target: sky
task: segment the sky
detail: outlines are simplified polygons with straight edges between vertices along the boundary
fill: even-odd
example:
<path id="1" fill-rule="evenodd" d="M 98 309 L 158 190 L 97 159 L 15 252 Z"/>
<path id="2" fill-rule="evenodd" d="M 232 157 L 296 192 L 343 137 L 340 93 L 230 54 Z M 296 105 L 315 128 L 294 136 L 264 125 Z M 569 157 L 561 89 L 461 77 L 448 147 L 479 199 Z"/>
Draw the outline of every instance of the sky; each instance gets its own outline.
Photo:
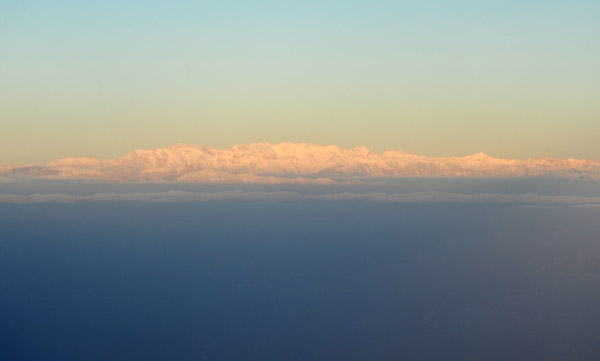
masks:
<path id="1" fill-rule="evenodd" d="M 117 157 L 135 149 L 161 147 L 180 142 L 221 148 L 260 141 L 277 142 L 292 141 L 353 147 L 361 144 L 378 153 L 391 148 L 432 156 L 461 156 L 482 151 L 500 158 L 571 157 L 600 160 L 600 101 L 600 2 L 596 1 L 360 1 L 112 1 L 28 1 L 4 0 L 0 4 L 0 164 L 29 163 L 42 164 L 64 156 Z"/>

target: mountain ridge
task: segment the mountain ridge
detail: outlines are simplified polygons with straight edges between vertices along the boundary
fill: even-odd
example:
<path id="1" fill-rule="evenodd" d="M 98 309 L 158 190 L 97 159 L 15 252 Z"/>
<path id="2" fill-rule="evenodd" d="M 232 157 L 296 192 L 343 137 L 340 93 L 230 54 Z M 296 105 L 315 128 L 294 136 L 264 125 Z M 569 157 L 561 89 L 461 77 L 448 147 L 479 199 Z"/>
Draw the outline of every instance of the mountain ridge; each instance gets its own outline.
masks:
<path id="1" fill-rule="evenodd" d="M 348 149 L 333 145 L 320 145 L 308 143 L 275 143 L 257 142 L 247 145 L 243 144 L 224 149 L 179 143 L 162 148 L 138 149 L 115 159 L 76 158 L 70 157 L 58 159 L 43 166 L 0 166 L 0 175 L 4 178 L 29 177 L 59 179 L 85 179 L 122 182 L 179 182 L 202 183 L 308 183 L 328 184 L 339 178 L 349 180 L 383 177 L 452 177 L 539 176 L 578 177 L 600 179 L 600 162 L 590 160 L 569 158 L 565 159 L 542 158 L 520 159 L 499 159 L 482 152 L 462 157 L 431 157 L 409 153 L 401 150 L 388 150 L 378 155 L 362 145 Z"/>

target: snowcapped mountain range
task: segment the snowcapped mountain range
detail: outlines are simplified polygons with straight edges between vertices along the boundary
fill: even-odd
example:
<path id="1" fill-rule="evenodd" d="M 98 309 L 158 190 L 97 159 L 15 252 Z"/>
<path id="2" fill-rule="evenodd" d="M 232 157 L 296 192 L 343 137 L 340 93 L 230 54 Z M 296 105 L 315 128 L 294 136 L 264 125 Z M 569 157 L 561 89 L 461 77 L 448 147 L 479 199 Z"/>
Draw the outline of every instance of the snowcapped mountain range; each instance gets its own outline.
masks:
<path id="1" fill-rule="evenodd" d="M 412 154 L 397 150 L 389 150 L 379 155 L 362 146 L 351 149 L 344 149 L 334 145 L 324 146 L 312 144 L 287 142 L 278 144 L 262 143 L 235 146 L 221 150 L 200 145 L 176 144 L 168 147 L 149 150 L 137 150 L 119 158 L 102 160 L 90 158 L 63 158 L 42 166 L 17 165 L 13 166 L 0 166 L 0 179 L 17 179 L 23 177 L 59 179 L 85 179 L 118 182 L 176 182 L 201 183 L 333 183 L 337 180 L 358 180 L 368 178 L 395 177 L 445 177 L 544 176 L 577 177 L 600 179 L 600 162 L 581 159 L 556 159 L 544 158 L 520 160 L 516 159 L 497 159 L 483 153 L 462 157 L 430 157 Z"/>

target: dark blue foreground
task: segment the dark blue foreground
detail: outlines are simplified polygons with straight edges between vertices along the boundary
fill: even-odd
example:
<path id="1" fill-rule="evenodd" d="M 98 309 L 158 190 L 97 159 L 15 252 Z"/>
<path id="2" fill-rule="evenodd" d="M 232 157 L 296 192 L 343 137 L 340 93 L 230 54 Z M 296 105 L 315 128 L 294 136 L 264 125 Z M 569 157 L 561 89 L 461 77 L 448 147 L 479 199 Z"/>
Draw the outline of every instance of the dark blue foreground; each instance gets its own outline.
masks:
<path id="1" fill-rule="evenodd" d="M 212 203 L 177 204 L 107 203 L 0 205 L 0 360 L 169 360 L 431 360 L 600 360 L 600 208 L 467 205 L 390 205 L 361 202 L 308 202 L 248 203 L 223 201 Z"/>

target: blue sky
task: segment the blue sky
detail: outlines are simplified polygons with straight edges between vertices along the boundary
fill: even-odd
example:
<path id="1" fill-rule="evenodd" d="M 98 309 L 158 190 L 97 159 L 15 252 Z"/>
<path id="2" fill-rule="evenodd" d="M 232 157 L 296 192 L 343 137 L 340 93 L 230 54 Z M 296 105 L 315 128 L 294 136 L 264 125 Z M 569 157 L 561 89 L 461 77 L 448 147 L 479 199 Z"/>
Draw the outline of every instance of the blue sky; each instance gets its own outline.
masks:
<path id="1" fill-rule="evenodd" d="M 7 1 L 0 4 L 0 97 L 6 101 L 0 111 L 0 164 L 23 162 L 41 163 L 63 156 L 114 157 L 134 149 L 157 147 L 179 142 L 222 147 L 257 141 L 299 141 L 346 146 L 364 145 L 377 152 L 394 148 L 427 155 L 463 155 L 483 151 L 498 157 L 567 156 L 600 159 L 596 139 L 600 132 L 600 22 L 600 3 L 591 1 L 434 1 L 417 3 L 397 1 L 318 1 L 288 2 L 276 1 L 172 2 Z"/>

